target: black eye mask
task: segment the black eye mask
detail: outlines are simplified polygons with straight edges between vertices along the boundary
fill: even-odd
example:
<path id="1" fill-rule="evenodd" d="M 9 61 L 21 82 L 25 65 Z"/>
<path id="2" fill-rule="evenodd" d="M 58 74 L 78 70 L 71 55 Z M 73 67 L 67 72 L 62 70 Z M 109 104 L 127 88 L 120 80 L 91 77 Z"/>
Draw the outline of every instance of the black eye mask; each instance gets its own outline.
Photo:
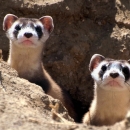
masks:
<path id="1" fill-rule="evenodd" d="M 112 68 L 116 68 L 120 70 L 123 74 L 125 78 L 125 82 L 126 81 L 130 78 L 130 71 L 128 67 L 123 65 L 121 64 L 123 63 L 116 63 L 112 62 L 114 63 L 109 63 L 107 66 L 106 64 L 102 65 L 101 69 L 99 73 L 99 77 L 102 79 L 104 74 L 105 74 L 106 71 L 111 69 Z"/>
<path id="2" fill-rule="evenodd" d="M 16 39 L 18 34 L 21 29 L 22 28 L 18 25 L 16 25 L 14 30 L 13 33 L 15 37 Z"/>
<path id="3" fill-rule="evenodd" d="M 39 39 L 41 38 L 43 34 L 42 29 L 40 26 L 36 26 L 35 29 L 38 35 Z"/>
<path id="4" fill-rule="evenodd" d="M 130 72 L 128 67 L 126 66 L 124 67 L 122 67 L 122 71 L 125 77 L 125 81 L 127 81 L 130 77 Z"/>
<path id="5" fill-rule="evenodd" d="M 20 25 L 18 24 L 15 26 L 13 33 L 16 39 L 17 39 L 18 34 L 23 28 L 26 29 L 26 27 L 29 27 L 32 28 L 37 33 L 38 37 L 39 40 L 42 36 L 43 35 L 42 27 L 39 25 L 36 26 L 36 24 L 34 25 L 34 23 L 35 21 L 29 21 L 29 22 L 24 20 L 24 19 L 21 19 L 20 23 L 21 22 Z M 28 32 L 25 32 L 25 33 L 28 33 Z M 20 26 L 21 25 L 21 26 Z"/>
<path id="6" fill-rule="evenodd" d="M 99 77 L 102 79 L 103 76 L 107 69 L 107 68 L 106 64 L 102 66 L 100 72 L 99 73 Z"/>

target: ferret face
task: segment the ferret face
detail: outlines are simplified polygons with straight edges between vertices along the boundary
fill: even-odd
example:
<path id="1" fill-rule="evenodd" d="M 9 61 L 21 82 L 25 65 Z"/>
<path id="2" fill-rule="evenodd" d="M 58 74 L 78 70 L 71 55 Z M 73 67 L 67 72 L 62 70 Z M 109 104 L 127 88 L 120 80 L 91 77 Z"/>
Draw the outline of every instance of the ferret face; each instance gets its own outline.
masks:
<path id="1" fill-rule="evenodd" d="M 19 18 L 16 16 L 11 14 L 7 14 L 4 19 L 3 24 L 3 28 L 6 32 L 7 36 L 13 44 L 15 44 L 20 47 L 36 47 L 42 44 L 48 39 L 49 35 L 53 29 L 53 27 L 54 27 L 52 18 L 49 16 L 45 16 L 39 19 L 23 18 Z"/>
<path id="2" fill-rule="evenodd" d="M 130 89 L 130 66 L 129 61 L 121 60 L 106 59 L 106 58 L 98 54 L 96 54 L 91 58 L 90 65 L 90 69 L 92 77 L 97 85 L 97 87 L 100 87 L 107 90 L 114 90 L 118 91 L 116 90 L 122 91 L 120 90 Z"/>

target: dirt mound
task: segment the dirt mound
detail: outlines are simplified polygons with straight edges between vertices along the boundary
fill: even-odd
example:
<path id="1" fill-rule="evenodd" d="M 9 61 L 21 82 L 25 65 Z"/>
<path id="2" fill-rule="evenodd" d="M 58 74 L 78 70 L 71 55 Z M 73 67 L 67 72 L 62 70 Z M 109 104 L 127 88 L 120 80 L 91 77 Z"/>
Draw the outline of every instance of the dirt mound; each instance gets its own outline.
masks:
<path id="1" fill-rule="evenodd" d="M 59 100 L 54 99 L 49 96 L 46 95 L 40 87 L 34 84 L 28 82 L 27 80 L 18 78 L 17 76 L 17 72 L 9 67 L 5 62 L 1 61 L 0 62 L 0 74 L 1 72 L 0 78 L 1 76 L 0 81 L 2 84 L 0 84 L 0 118 L 1 116 L 0 123 L 0 129 L 3 130 L 8 130 L 6 129 L 15 130 L 24 130 L 22 129 L 30 130 L 34 129 L 39 130 L 58 130 L 84 130 L 88 129 L 95 130 L 101 129 L 99 130 L 116 130 L 114 129 L 122 130 L 129 129 L 130 124 L 129 119 L 129 118 L 119 123 L 118 123 L 111 127 L 99 127 L 89 126 L 81 124 L 77 124 L 73 122 L 73 120 L 69 117 L 68 113 Z"/>
<path id="2" fill-rule="evenodd" d="M 65 121 L 66 118 L 66 122 L 70 122 L 69 121 L 73 122 L 73 119 L 70 118 L 67 111 L 66 110 L 60 102 L 59 100 L 53 99 L 49 96 L 45 95 L 41 87 L 38 86 L 34 84 L 29 83 L 27 80 L 21 79 L 17 77 L 17 72 L 9 67 L 5 62 L 1 61 L 0 64 L 0 71 L 1 73 L 0 78 L 1 76 L 0 83 L 1 81 L 0 88 L 0 99 L 1 97 L 0 104 L 0 111 L 1 119 L 0 128 L 3 130 L 11 127 L 11 128 L 15 129 L 21 126 L 22 130 L 22 126 L 26 127 L 32 124 L 34 125 L 38 125 L 43 123 L 47 124 L 50 123 L 55 123 L 55 120 L 61 122 L 63 117 Z M 62 118 L 58 118 L 57 114 L 59 114 Z"/>

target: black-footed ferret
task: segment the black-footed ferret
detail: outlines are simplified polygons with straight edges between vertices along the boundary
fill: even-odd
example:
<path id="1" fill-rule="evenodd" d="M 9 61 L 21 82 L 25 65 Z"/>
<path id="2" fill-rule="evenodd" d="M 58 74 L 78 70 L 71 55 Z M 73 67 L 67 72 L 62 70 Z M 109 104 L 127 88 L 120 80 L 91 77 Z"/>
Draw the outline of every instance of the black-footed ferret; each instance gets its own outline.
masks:
<path id="1" fill-rule="evenodd" d="M 61 89 L 54 81 L 48 73 L 47 73 L 42 64 L 42 57 L 44 45 L 45 41 L 49 38 L 49 36 L 53 29 L 54 28 L 53 21 L 52 17 L 48 16 L 44 16 L 38 19 L 32 18 L 19 18 L 16 16 L 12 14 L 8 14 L 4 17 L 3 24 L 3 30 L 7 32 L 6 33 L 7 36 L 10 41 L 10 48 L 9 53 L 8 64 L 18 72 L 19 76 L 19 77 L 24 78 L 30 81 L 31 82 L 36 84 L 42 87 L 45 92 L 46 93 L 54 98 L 59 99 L 64 105 L 68 110 L 70 116 L 76 120 L 77 116 L 72 102 L 66 92 Z"/>
<path id="2" fill-rule="evenodd" d="M 105 58 L 104 56 L 98 54 L 94 54 L 96 55 L 93 55 L 90 61 L 89 68 L 91 72 L 91 75 L 94 80 L 95 84 L 94 93 L 94 98 L 88 111 L 83 118 L 83 123 L 85 123 L 98 126 L 107 125 L 112 125 L 115 123 L 124 119 L 130 107 L 130 61 L 122 60 L 117 60 Z"/>

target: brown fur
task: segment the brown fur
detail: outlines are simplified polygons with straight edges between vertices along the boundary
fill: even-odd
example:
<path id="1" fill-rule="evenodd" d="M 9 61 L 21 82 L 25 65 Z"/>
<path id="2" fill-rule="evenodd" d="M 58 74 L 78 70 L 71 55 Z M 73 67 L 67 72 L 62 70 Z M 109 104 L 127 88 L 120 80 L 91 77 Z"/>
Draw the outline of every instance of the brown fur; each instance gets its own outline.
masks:
<path id="1" fill-rule="evenodd" d="M 130 105 L 129 100 L 130 102 L 130 92 L 128 90 L 122 91 L 107 91 L 99 87 L 96 88 L 98 88 L 96 92 L 90 108 L 88 113 L 86 113 L 83 119 L 83 123 L 85 123 L 98 126 L 107 125 L 113 125 L 115 123 L 124 119 L 128 111 Z"/>
<path id="2" fill-rule="evenodd" d="M 112 125 L 124 119 L 125 118 L 130 107 L 130 90 L 129 92 L 130 87 L 129 83 L 130 81 L 130 77 L 128 77 L 130 75 L 129 70 L 130 72 L 130 67 L 128 62 L 124 60 L 109 60 L 107 59 L 103 56 L 99 54 L 94 54 L 96 55 L 93 55 L 90 61 L 89 67 L 91 72 L 91 74 L 95 82 L 94 91 L 94 97 L 88 112 L 84 115 L 83 119 L 83 123 L 99 126 L 106 125 Z M 112 85 L 108 83 L 111 82 L 118 82 L 118 84 Z M 112 73 L 118 74 L 117 77 L 112 77 L 111 74 L 114 74 Z M 110 63 L 119 63 L 117 64 L 119 65 L 115 64 L 112 66 L 110 66 Z M 106 65 L 108 65 L 105 69 L 101 68 Z M 128 67 L 128 71 L 127 69 L 123 70 L 123 69 L 127 67 Z M 126 77 L 126 73 L 127 74 L 127 80 Z M 117 66 L 120 65 L 122 66 Z M 115 66 L 115 71 L 114 69 Z M 102 72 L 102 76 L 101 74 Z"/>
<path id="3" fill-rule="evenodd" d="M 41 61 L 43 49 L 44 44 L 45 43 L 41 44 L 35 48 L 30 47 L 26 48 L 24 48 L 20 47 L 15 44 L 10 40 L 10 48 L 9 53 L 8 64 L 13 68 L 17 70 L 20 77 L 28 80 L 33 83 L 37 83 L 36 84 L 41 86 L 45 92 L 46 93 L 54 98 L 59 99 L 68 110 L 70 116 L 76 120 L 77 120 L 77 117 L 73 104 L 68 95 L 65 91 L 60 88 L 46 71 L 44 68 L 44 66 L 42 64 L 42 59 Z M 46 28 L 49 28 L 49 32 L 50 31 L 53 29 L 49 27 L 50 22 L 49 24 L 46 24 Z M 5 21 L 6 21 L 8 25 L 8 23 L 6 20 L 8 17 L 7 18 L 5 17 Z M 10 28 L 11 24 L 9 27 Z"/>
<path id="4" fill-rule="evenodd" d="M 22 50 L 14 44 L 11 44 L 10 54 L 9 57 L 8 61 L 12 68 L 16 69 L 20 77 L 27 79 L 32 82 L 38 81 L 43 82 L 42 80 L 45 79 L 49 82 L 49 85 L 47 89 L 48 89 L 46 93 L 54 98 L 59 99 L 65 106 L 67 108 L 70 115 L 70 116 L 76 120 L 78 120 L 77 119 L 73 104 L 66 93 L 59 87 L 47 72 L 42 65 L 41 60 L 41 54 L 42 50 L 40 46 L 39 49 L 31 48 L 25 51 L 27 52 L 25 53 L 24 49 Z M 44 85 L 43 88 L 44 90 Z"/>

